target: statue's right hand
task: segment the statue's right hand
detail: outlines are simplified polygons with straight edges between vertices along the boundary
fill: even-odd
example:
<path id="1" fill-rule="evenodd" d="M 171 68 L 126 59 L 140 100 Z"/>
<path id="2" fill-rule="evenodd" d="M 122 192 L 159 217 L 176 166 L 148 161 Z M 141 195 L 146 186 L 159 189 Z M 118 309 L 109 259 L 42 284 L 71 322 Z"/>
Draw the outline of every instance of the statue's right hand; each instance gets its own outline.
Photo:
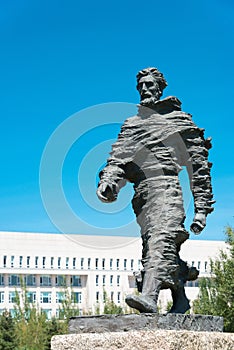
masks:
<path id="1" fill-rule="evenodd" d="M 201 233 L 201 231 L 205 228 L 206 224 L 206 215 L 203 213 L 196 213 L 195 218 L 194 216 L 193 222 L 190 227 L 190 229 L 193 233 L 197 235 Z"/>
<path id="2" fill-rule="evenodd" d="M 116 187 L 115 185 L 111 185 L 106 183 L 100 183 L 97 190 L 97 195 L 100 200 L 105 203 L 110 202 L 112 202 L 116 200 L 117 198 L 117 192 Z"/>

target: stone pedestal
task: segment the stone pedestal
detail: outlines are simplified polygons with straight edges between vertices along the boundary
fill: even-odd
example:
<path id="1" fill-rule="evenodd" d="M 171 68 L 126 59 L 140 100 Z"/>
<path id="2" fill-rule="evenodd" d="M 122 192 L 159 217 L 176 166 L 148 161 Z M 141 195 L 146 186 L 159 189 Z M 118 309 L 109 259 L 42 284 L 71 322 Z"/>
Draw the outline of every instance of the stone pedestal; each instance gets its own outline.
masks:
<path id="1" fill-rule="evenodd" d="M 91 333 L 73 334 L 58 336 L 53 336 L 51 344 L 51 350 L 121 350 L 180 350 L 234 350 L 234 334 L 218 332 L 204 332 L 186 331 L 164 330 L 137 330 L 139 331 L 119 332 Z"/>
<path id="2" fill-rule="evenodd" d="M 143 350 L 173 350 L 177 349 L 190 350 L 234 350 L 234 334 L 222 333 L 223 327 L 223 319 L 220 317 L 196 315 L 168 314 L 164 315 L 152 314 L 129 314 L 127 315 L 109 315 L 87 316 L 80 316 L 71 318 L 69 324 L 69 335 L 53 336 L 51 343 L 51 350 L 73 350 L 77 349 L 82 350 L 115 350 L 119 349 L 130 350 L 136 349 Z"/>
<path id="3" fill-rule="evenodd" d="M 131 330 L 154 330 L 158 329 L 171 330 L 180 330 L 216 332 L 223 331 L 223 318 L 216 316 L 193 315 L 175 314 L 167 314 L 144 313 L 140 314 L 110 315 L 80 316 L 72 317 L 69 322 L 69 333 L 93 333 L 130 331 Z"/>

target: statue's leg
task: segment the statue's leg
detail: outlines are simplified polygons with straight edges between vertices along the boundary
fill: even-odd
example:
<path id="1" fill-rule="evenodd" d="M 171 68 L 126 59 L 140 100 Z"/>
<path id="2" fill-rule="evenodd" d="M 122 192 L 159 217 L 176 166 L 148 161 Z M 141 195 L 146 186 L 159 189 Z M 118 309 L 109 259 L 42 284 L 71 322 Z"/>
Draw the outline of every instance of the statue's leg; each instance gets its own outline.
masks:
<path id="1" fill-rule="evenodd" d="M 144 212 L 140 210 L 141 214 L 141 220 L 137 220 L 141 227 L 142 237 L 142 259 L 143 271 L 140 271 L 136 276 L 138 291 L 141 292 L 141 295 L 128 295 L 125 299 L 126 303 L 131 307 L 134 308 L 143 313 L 157 313 L 157 304 L 159 293 L 161 286 L 161 281 L 157 279 L 155 268 L 156 262 L 151 261 L 149 256 L 153 240 L 152 237 L 152 233 L 145 231 L 147 227 L 152 227 L 149 224 L 147 217 Z M 151 263 L 151 268 L 148 267 Z M 138 202 L 139 205 L 139 199 Z"/>
<path id="2" fill-rule="evenodd" d="M 179 282 L 179 270 L 177 244 L 178 231 L 186 231 L 181 227 L 184 215 L 181 192 L 178 182 L 175 177 L 166 177 L 164 182 L 162 178 L 147 179 L 147 184 L 140 184 L 137 189 L 133 201 L 133 208 L 137 217 L 137 221 L 141 228 L 142 240 L 143 240 L 142 263 L 144 269 L 142 289 L 142 294 L 138 296 L 133 295 L 127 296 L 126 301 L 128 305 L 139 310 L 141 312 L 157 312 L 157 302 L 160 289 L 165 288 L 175 289 Z"/>
<path id="3" fill-rule="evenodd" d="M 156 278 L 154 270 L 149 270 L 144 273 L 144 278 L 143 283 L 142 292 L 140 296 L 136 295 L 128 295 L 125 300 L 128 305 L 133 308 L 134 308 L 143 313 L 156 313 L 157 311 L 157 305 L 158 297 L 161 286 L 161 282 L 158 280 Z"/>
<path id="4" fill-rule="evenodd" d="M 197 279 L 199 272 L 195 267 L 189 267 L 186 262 L 185 262 L 179 257 L 179 253 L 178 253 L 179 275 L 179 279 L 178 283 L 175 287 L 171 289 L 173 304 L 171 309 L 168 313 L 184 313 L 190 309 L 189 299 L 187 297 L 185 293 L 185 283 L 190 280 L 194 280 Z M 179 252 L 180 246 L 180 245 L 179 245 L 178 250 Z"/>
<path id="5" fill-rule="evenodd" d="M 177 288 L 172 288 L 171 290 L 172 294 L 173 304 L 171 310 L 170 309 L 169 313 L 179 313 L 183 314 L 190 309 L 190 306 L 188 298 L 186 296 L 185 291 L 184 284 L 178 284 Z"/>
<path id="6" fill-rule="evenodd" d="M 178 275 L 177 254 L 176 245 L 170 233 L 171 232 L 159 230 L 159 232 L 150 230 L 142 235 L 143 245 L 142 262 L 144 270 L 141 272 L 140 276 L 137 276 L 138 280 L 138 289 L 141 293 L 141 296 L 133 295 L 127 296 L 125 300 L 128 305 L 142 312 L 157 312 L 157 304 L 160 288 L 171 288 L 176 283 Z M 160 228 L 159 224 L 157 228 Z"/>

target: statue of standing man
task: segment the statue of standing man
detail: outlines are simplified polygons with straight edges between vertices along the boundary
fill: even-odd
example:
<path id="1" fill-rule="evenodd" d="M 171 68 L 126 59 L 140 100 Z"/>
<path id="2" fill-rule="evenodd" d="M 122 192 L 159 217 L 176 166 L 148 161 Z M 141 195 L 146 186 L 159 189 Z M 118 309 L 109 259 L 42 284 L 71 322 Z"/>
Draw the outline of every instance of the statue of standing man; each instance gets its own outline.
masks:
<path id="1" fill-rule="evenodd" d="M 204 139 L 204 130 L 197 127 L 192 120 L 191 115 L 181 111 L 181 102 L 175 97 L 171 96 L 160 100 L 164 89 L 167 85 L 165 78 L 156 68 L 148 68 L 140 71 L 137 75 L 137 87 L 141 99 L 137 115 L 127 119 L 122 127 L 117 140 L 112 147 L 112 151 L 105 167 L 100 173 L 100 180 L 97 191 L 98 198 L 104 202 L 112 202 L 116 200 L 120 188 L 124 186 L 127 181 L 133 183 L 135 192 L 132 202 L 133 209 L 136 215 L 138 224 L 140 225 L 143 248 L 142 253 L 142 265 L 141 278 L 136 281 L 141 295 L 128 295 L 125 300 L 128 305 L 142 312 L 152 313 L 157 312 L 157 306 L 158 296 L 161 289 L 170 288 L 172 293 L 173 305 L 170 312 L 175 313 L 185 313 L 190 307 L 184 288 L 186 281 L 196 279 L 199 272 L 194 268 L 190 267 L 179 256 L 181 244 L 188 239 L 189 235 L 184 226 L 185 214 L 183 206 L 182 192 L 178 175 L 184 165 L 187 169 L 190 181 L 190 185 L 194 200 L 194 218 L 190 228 L 195 234 L 199 234 L 206 225 L 206 215 L 212 212 L 213 197 L 211 184 L 210 169 L 212 164 L 208 162 L 208 151 L 211 146 L 210 139 Z"/>

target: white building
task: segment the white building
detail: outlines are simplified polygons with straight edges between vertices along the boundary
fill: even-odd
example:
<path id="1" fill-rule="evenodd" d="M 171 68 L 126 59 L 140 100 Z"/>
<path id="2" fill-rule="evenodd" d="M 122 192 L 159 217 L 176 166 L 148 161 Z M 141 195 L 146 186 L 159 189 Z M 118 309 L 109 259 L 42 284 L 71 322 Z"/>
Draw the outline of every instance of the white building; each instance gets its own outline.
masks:
<path id="1" fill-rule="evenodd" d="M 16 290 L 21 291 L 21 279 L 26 283 L 29 300 L 36 303 L 40 308 L 46 312 L 48 317 L 58 314 L 64 292 L 64 280 L 68 291 L 73 293 L 74 299 L 81 312 L 94 312 L 98 305 L 103 312 L 103 300 L 106 294 L 114 303 L 126 308 L 124 300 L 125 296 L 135 292 L 135 279 L 132 272 L 141 269 L 141 239 L 129 237 L 74 235 L 13 232 L 0 232 L 0 312 L 8 308 L 12 313 L 16 294 Z M 225 241 L 187 241 L 183 246 L 180 256 L 192 266 L 196 266 L 200 271 L 200 277 L 209 275 L 209 258 L 214 258 L 218 254 L 220 249 L 226 249 Z M 198 281 L 188 282 L 186 289 L 187 297 L 192 300 L 198 295 Z M 160 292 L 161 303 L 165 306 L 170 298 L 170 290 Z"/>

